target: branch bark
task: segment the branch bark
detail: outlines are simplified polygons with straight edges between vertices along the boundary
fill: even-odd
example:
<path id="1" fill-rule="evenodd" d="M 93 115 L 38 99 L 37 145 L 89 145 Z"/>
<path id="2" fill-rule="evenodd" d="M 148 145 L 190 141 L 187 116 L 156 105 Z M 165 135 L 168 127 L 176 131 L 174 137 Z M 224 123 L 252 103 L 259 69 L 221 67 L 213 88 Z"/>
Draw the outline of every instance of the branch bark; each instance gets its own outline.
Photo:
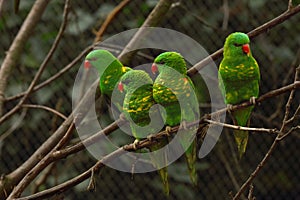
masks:
<path id="1" fill-rule="evenodd" d="M 168 12 L 174 0 L 160 0 L 144 22 L 143 24 L 137 32 L 126 46 L 118 57 L 121 62 L 126 65 L 133 57 L 137 51 L 130 51 L 138 44 L 142 37 L 146 37 L 147 33 L 143 28 L 146 27 L 154 27 L 158 25 L 159 23 L 164 17 Z M 125 52 L 129 52 L 127 53 L 125 55 Z"/>
<path id="2" fill-rule="evenodd" d="M 3 116 L 0 119 L 0 124 L 4 122 L 6 120 L 21 108 L 22 104 L 24 103 L 36 84 L 43 72 L 54 53 L 57 48 L 59 43 L 61 39 L 67 24 L 68 13 L 69 9 L 69 0 L 67 0 L 65 4 L 65 7 L 63 17 L 63 21 L 60 27 L 59 31 L 51 48 L 46 57 L 42 63 L 34 78 L 31 83 L 22 99 L 21 99 L 17 105 Z M 1 105 L 1 100 L 0 102 L 0 107 Z M 3 100 L 2 103 L 3 105 Z"/>
<path id="3" fill-rule="evenodd" d="M 21 55 L 25 45 L 27 41 L 31 35 L 32 31 L 34 30 L 50 0 L 36 0 L 31 10 L 18 33 L 10 47 L 0 69 L 0 116 L 4 115 L 3 114 L 3 105 L 5 98 L 5 92 L 8 78 L 10 75 L 12 70 L 16 65 Z"/>

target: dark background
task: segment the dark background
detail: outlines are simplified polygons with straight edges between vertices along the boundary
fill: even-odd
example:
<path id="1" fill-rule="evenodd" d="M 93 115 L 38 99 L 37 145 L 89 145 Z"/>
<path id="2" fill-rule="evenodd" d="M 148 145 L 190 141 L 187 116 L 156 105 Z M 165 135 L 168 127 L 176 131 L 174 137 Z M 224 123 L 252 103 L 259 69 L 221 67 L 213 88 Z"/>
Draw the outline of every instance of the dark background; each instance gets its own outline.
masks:
<path id="1" fill-rule="evenodd" d="M 277 0 L 228 0 L 228 9 L 224 12 L 224 5 L 227 1 L 204 1 L 191 0 L 183 2 L 169 10 L 165 18 L 161 20 L 160 26 L 176 30 L 189 36 L 198 42 L 211 54 L 223 46 L 224 40 L 229 33 L 237 31 L 248 32 L 279 15 L 287 9 L 287 1 Z M 183 157 L 169 167 L 169 177 L 172 199 L 229 199 L 229 192 L 236 193 L 238 188 L 234 187 L 232 176 L 237 180 L 238 185 L 242 184 L 256 167 L 268 150 L 275 137 L 269 134 L 261 133 L 251 134 L 246 155 L 238 162 L 236 158 L 236 151 L 230 131 L 225 128 L 218 143 L 211 153 L 197 162 L 199 181 L 199 188 L 192 188 Z M 251 40 L 251 49 L 260 66 L 261 74 L 261 84 L 260 95 L 293 82 L 296 58 L 299 57 L 300 35 L 300 13 L 283 23 Z M 24 109 L 0 127 L 0 134 L 9 136 L 0 139 L 0 174 L 5 174 L 14 170 L 28 158 L 62 123 L 61 119 L 48 112 L 34 109 Z M 68 26 L 65 34 L 40 81 L 46 80 L 72 61 L 82 50 L 92 43 L 95 37 L 94 32 L 100 27 L 107 15 L 120 1 L 88 0 L 86 1 L 71 1 L 71 9 Z M 300 195 L 300 176 L 298 171 L 300 166 L 299 131 L 291 135 L 281 142 L 254 182 L 254 194 L 257 199 L 298 199 Z M 87 180 L 62 195 L 67 199 L 155 199 L 164 197 L 159 177 L 156 172 L 132 175 L 108 168 L 104 168 L 97 177 L 95 192 L 86 191 Z M 25 47 L 20 61 L 9 79 L 6 97 L 12 96 L 27 89 L 34 75 L 50 48 L 58 31 L 62 18 L 64 2 L 57 0 L 51 1 L 42 18 Z M 56 109 L 67 116 L 72 110 L 72 91 L 75 77 L 80 64 L 78 64 L 53 83 L 30 96 L 29 103 L 45 105 Z M 104 35 L 104 39 L 128 29 L 140 27 L 158 1 L 152 0 L 145 1 L 135 0 L 130 3 L 113 19 Z M 96 161 L 87 151 L 83 151 L 51 165 L 50 175 L 47 180 L 38 190 L 43 190 L 77 175 L 92 166 Z M 12 10 L 13 2 L 7 5 L 0 20 L 1 41 L 0 48 L 1 55 L 0 62 L 4 59 L 5 54 L 29 11 L 32 6 L 33 1 L 21 1 L 19 13 L 14 14 Z M 252 120 L 252 127 L 280 128 L 284 114 L 288 93 L 265 101 L 255 108 Z M 18 101 L 10 101 L 5 104 L 6 111 L 13 107 Z M 297 94 L 291 109 L 295 110 L 299 104 L 299 94 Z M 33 183 L 26 192 L 28 194 L 34 191 L 35 187 Z M 227 11 L 229 15 L 228 20 L 224 20 L 224 15 Z M 78 137 L 74 132 L 74 140 Z M 221 59 L 217 59 L 217 66 Z"/>

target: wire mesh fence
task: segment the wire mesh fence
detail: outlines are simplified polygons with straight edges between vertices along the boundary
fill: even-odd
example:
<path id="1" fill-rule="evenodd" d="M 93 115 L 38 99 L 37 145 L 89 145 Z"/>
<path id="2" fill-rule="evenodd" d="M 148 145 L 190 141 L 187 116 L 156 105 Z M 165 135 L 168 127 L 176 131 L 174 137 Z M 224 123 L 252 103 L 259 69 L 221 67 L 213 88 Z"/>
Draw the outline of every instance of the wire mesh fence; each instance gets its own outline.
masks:
<path id="1" fill-rule="evenodd" d="M 288 2 L 276 0 L 247 1 L 233 0 L 201 1 L 192 0 L 188 1 L 176 1 L 160 21 L 159 26 L 184 33 L 202 45 L 210 54 L 221 48 L 228 34 L 237 31 L 248 32 L 280 15 L 287 9 Z M 237 159 L 235 145 L 230 129 L 224 129 L 218 143 L 209 155 L 197 161 L 197 171 L 199 178 L 199 184 L 195 189 L 190 182 L 184 158 L 180 159 L 168 166 L 171 199 L 225 199 L 236 193 L 268 151 L 276 136 L 265 133 L 251 133 L 246 153 L 241 160 Z M 49 62 L 38 83 L 42 83 L 63 70 L 86 48 L 94 42 L 97 32 L 109 15 L 111 19 L 102 36 L 102 40 L 124 31 L 141 26 L 158 1 L 154 0 L 130 0 L 117 13 L 112 11 L 124 1 L 110 0 L 88 0 L 86 1 L 71 1 L 67 26 L 57 49 Z M 281 87 L 293 83 L 296 66 L 299 62 L 300 30 L 300 14 L 296 15 L 259 35 L 251 40 L 251 49 L 260 66 L 261 74 L 260 95 Z M 0 172 L 3 176 L 13 171 L 28 159 L 61 125 L 64 119 L 44 110 L 25 106 L 0 126 Z M 41 20 L 33 31 L 22 51 L 21 56 L 9 77 L 5 94 L 4 112 L 11 110 L 18 102 L 20 93 L 26 91 L 53 43 L 63 19 L 64 1 L 52 0 L 46 8 Z M 300 176 L 298 170 L 300 166 L 299 139 L 299 128 L 281 142 L 253 182 L 253 195 L 258 199 L 300 199 Z M 159 176 L 156 172 L 133 174 L 122 172 L 106 167 L 96 174 L 94 191 L 86 191 L 89 179 L 63 193 L 56 196 L 67 199 L 150 199 L 165 198 Z M 32 92 L 25 103 L 50 107 L 67 116 L 72 112 L 72 94 L 74 82 L 77 72 L 83 61 L 83 57 L 73 66 L 63 72 L 59 78 L 36 91 Z M 97 160 L 87 151 L 82 151 L 49 165 L 31 184 L 22 195 L 28 195 L 51 187 L 78 175 L 94 165 Z M 21 1 L 18 12 L 13 12 L 14 2 L 5 1 L 0 18 L 1 41 L 0 50 L 2 63 L 9 48 L 35 1 Z M 280 129 L 285 112 L 285 108 L 289 93 L 285 93 L 262 102 L 256 106 L 251 121 L 251 127 L 275 128 Z M 146 61 L 132 60 L 128 65 L 133 67 L 144 62 L 153 63 L 151 51 L 146 51 L 147 56 Z M 299 105 L 300 94 L 297 90 L 290 110 L 293 114 Z M 70 145 L 80 141 L 75 130 Z M 119 52 L 124 46 L 113 48 L 113 53 Z M 299 126 L 299 118 L 293 121 L 293 126 Z M 214 62 L 219 65 L 221 58 Z"/>

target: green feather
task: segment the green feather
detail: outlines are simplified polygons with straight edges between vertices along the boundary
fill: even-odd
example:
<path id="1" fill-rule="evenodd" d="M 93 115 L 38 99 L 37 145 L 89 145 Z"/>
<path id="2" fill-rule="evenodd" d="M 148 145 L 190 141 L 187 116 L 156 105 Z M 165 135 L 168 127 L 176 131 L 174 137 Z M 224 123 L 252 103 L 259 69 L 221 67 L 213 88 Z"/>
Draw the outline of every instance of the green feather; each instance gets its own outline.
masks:
<path id="1" fill-rule="evenodd" d="M 111 96 L 112 93 L 117 83 L 123 74 L 132 69 L 130 68 L 126 67 L 113 55 L 108 51 L 107 50 L 97 49 L 99 50 L 94 50 L 89 53 L 86 57 L 85 60 L 87 60 L 97 69 L 100 76 L 100 83 L 99 81 L 101 93 L 104 94 Z"/>
<path id="2" fill-rule="evenodd" d="M 159 55 L 154 61 L 158 68 L 159 74 L 155 80 L 153 87 L 153 96 L 156 102 L 162 105 L 166 111 L 163 117 L 166 121 L 166 125 L 173 126 L 181 124 L 183 121 L 187 122 L 191 122 L 196 121 L 199 117 L 199 112 L 197 113 L 193 108 L 194 105 L 198 105 L 197 99 L 194 94 L 194 86 L 191 80 L 187 75 L 187 69 L 186 64 L 183 58 L 179 53 L 175 52 L 166 52 Z M 187 136 L 184 141 L 182 137 L 180 142 L 184 149 L 187 149 L 185 153 L 186 158 L 190 176 L 193 184 L 197 186 L 196 161 L 196 140 L 191 142 Z M 195 127 L 186 130 L 185 129 L 183 133 L 191 135 L 196 132 Z M 181 109 L 180 102 L 179 104 L 178 99 L 183 99 L 182 101 L 186 102 L 187 106 Z M 183 113 L 180 111 L 183 110 Z"/>
<path id="3" fill-rule="evenodd" d="M 147 136 L 142 133 L 136 129 L 136 125 L 143 127 L 149 125 L 151 118 L 150 119 L 151 113 L 149 112 L 156 112 L 156 116 L 160 114 L 158 110 L 149 110 L 156 102 L 154 101 L 152 92 L 153 88 L 153 82 L 149 75 L 145 72 L 141 70 L 131 70 L 122 76 L 120 81 L 124 88 L 125 94 L 126 92 L 123 107 L 123 111 L 125 116 L 128 120 L 132 119 L 130 126 L 132 131 L 132 135 L 138 140 Z M 166 155 L 156 154 L 155 151 L 160 149 L 168 143 L 167 139 L 164 139 L 149 147 L 149 149 L 152 153 L 151 158 L 153 164 L 158 170 L 160 176 L 163 183 L 164 189 L 165 194 L 169 195 L 169 187 L 167 169 L 167 159 Z M 148 130 L 148 134 L 156 133 L 156 130 L 149 128 Z"/>
<path id="4" fill-rule="evenodd" d="M 260 74 L 259 67 L 256 61 L 253 57 L 251 51 L 248 52 L 248 54 L 243 51 L 243 45 L 250 43 L 249 37 L 245 34 L 240 32 L 236 32 L 229 35 L 226 39 L 224 46 L 223 60 L 221 61 L 219 69 L 219 85 L 224 98 L 225 104 L 237 104 L 246 101 L 253 97 L 257 98 L 259 93 L 259 88 Z M 231 112 L 234 124 L 240 126 L 249 126 L 249 122 L 251 113 L 253 109 L 253 106 L 250 107 Z M 239 155 L 240 157 L 245 153 L 248 139 L 248 132 L 246 131 L 235 130 L 234 135 L 238 148 Z"/>

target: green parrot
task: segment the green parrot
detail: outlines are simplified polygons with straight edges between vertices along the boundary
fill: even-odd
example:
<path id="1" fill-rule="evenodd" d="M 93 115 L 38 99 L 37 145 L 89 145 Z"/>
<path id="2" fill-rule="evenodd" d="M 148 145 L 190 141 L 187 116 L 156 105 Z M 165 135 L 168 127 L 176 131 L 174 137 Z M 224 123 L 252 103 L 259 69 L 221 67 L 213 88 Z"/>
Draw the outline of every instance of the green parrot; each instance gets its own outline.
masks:
<path id="1" fill-rule="evenodd" d="M 193 122 L 199 119 L 199 108 L 196 96 L 194 92 L 194 86 L 191 80 L 187 75 L 187 67 L 184 59 L 178 52 L 164 52 L 156 57 L 152 66 L 152 73 L 159 73 L 155 80 L 153 87 L 153 96 L 155 101 L 164 107 L 165 111 L 165 115 L 162 115 L 166 122 L 167 127 L 166 128 L 167 132 L 171 125 L 172 126 L 178 125 L 182 123 L 185 133 L 186 134 L 193 135 L 197 129 L 197 127 L 186 128 L 186 122 Z M 196 162 L 196 147 L 197 143 L 196 138 L 192 141 L 188 140 L 184 141 L 180 141 L 181 145 L 186 149 L 185 155 L 187 162 L 189 173 L 192 182 L 196 187 L 197 183 Z M 182 98 L 181 102 L 178 100 Z M 179 104 L 184 103 L 182 106 Z"/>
<path id="2" fill-rule="evenodd" d="M 250 100 L 255 102 L 255 98 L 257 98 L 259 94 L 259 90 L 260 74 L 259 67 L 256 61 L 253 57 L 249 46 L 250 40 L 246 33 L 236 32 L 229 35 L 226 39 L 224 46 L 223 59 L 220 64 L 219 69 L 219 73 L 218 77 L 219 81 L 219 85 L 226 104 L 229 106 L 240 103 L 244 101 Z M 250 116 L 254 106 L 252 106 L 245 108 L 241 109 L 231 112 L 232 117 L 234 125 L 243 126 L 249 126 L 250 120 Z M 235 140 L 237 144 L 239 156 L 240 158 L 245 153 L 248 139 L 248 131 L 234 130 L 234 134 Z"/>
<path id="3" fill-rule="evenodd" d="M 88 69 L 92 66 L 93 66 L 98 70 L 99 74 L 102 74 L 100 78 L 100 83 L 99 81 L 101 93 L 106 95 L 111 96 L 113 91 L 121 76 L 131 69 L 131 68 L 123 66 L 123 64 L 112 54 L 109 51 L 101 49 L 97 49 L 99 50 L 94 50 L 89 53 L 85 58 L 84 67 Z"/>
<path id="4" fill-rule="evenodd" d="M 152 134 L 159 132 L 163 126 L 163 122 L 161 118 L 160 113 L 158 109 L 152 109 L 152 106 L 156 104 L 153 98 L 153 82 L 149 75 L 145 71 L 141 70 L 131 70 L 122 76 L 118 85 L 119 92 L 124 92 L 125 96 L 123 106 L 123 110 L 125 118 L 129 120 L 132 133 L 132 135 L 136 138 L 135 142 Z M 160 176 L 163 183 L 165 195 L 169 195 L 169 188 L 167 168 L 166 166 L 167 160 L 165 153 L 163 155 L 155 153 L 155 151 L 165 146 L 168 142 L 167 138 L 165 138 L 149 147 L 149 151 L 153 152 L 151 157 L 153 165 L 157 168 Z M 161 126 L 156 128 L 152 125 L 156 125 L 161 121 Z"/>
<path id="5" fill-rule="evenodd" d="M 112 54 L 108 50 L 98 49 L 90 52 L 86 57 L 84 62 L 84 66 L 86 70 L 90 69 L 93 66 L 98 71 L 100 78 L 99 83 L 101 94 L 100 98 L 100 102 L 96 104 L 99 108 L 99 113 L 110 113 L 110 115 L 101 115 L 100 124 L 105 127 L 113 121 L 114 122 L 113 111 L 115 115 L 119 115 L 122 111 L 124 95 L 117 90 L 114 90 L 118 83 L 121 76 L 131 69 L 131 68 L 123 66 L 123 64 Z M 111 104 L 111 100 L 114 91 L 115 98 Z"/>

